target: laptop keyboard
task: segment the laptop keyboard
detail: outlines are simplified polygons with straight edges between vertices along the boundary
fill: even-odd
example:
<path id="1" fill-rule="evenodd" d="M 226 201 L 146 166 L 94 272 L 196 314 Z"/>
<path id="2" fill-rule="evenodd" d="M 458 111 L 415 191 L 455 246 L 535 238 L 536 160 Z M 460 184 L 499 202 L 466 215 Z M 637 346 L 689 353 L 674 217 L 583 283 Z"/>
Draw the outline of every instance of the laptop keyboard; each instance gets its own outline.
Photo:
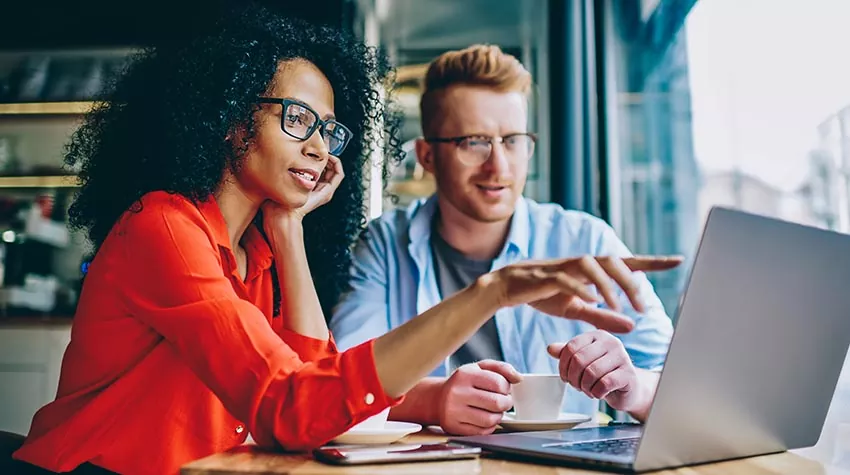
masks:
<path id="1" fill-rule="evenodd" d="M 634 438 L 613 439 L 603 440 L 558 444 L 556 448 L 573 451 L 582 451 L 615 455 L 633 455 L 637 448 L 640 438 L 636 437 Z"/>

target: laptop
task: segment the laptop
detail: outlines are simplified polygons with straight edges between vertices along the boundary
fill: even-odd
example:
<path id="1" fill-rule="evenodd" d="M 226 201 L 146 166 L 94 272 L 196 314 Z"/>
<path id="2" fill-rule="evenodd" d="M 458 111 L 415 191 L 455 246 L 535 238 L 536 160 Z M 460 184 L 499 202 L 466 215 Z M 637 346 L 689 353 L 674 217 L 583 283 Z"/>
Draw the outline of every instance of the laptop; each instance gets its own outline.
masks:
<path id="1" fill-rule="evenodd" d="M 624 425 L 582 429 L 501 434 L 453 438 L 455 442 L 483 448 L 495 453 L 577 467 L 623 472 L 640 472 L 775 453 L 817 444 L 850 342 L 850 236 L 733 210 L 716 207 L 709 214 L 679 309 L 675 331 L 648 419 L 644 425 Z"/>

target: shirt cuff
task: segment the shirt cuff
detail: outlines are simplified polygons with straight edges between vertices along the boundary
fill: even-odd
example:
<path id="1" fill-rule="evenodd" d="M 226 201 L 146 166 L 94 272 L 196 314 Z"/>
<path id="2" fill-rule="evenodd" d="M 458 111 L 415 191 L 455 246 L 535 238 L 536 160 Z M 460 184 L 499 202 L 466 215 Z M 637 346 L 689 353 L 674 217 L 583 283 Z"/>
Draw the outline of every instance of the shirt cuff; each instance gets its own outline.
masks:
<path id="1" fill-rule="evenodd" d="M 329 338 L 325 340 L 313 338 L 287 329 L 281 328 L 279 334 L 281 338 L 292 350 L 296 352 L 302 361 L 313 361 L 339 353 L 333 338 L 329 332 Z"/>
<path id="2" fill-rule="evenodd" d="M 400 404 L 404 399 L 403 395 L 397 398 L 393 398 L 386 394 L 377 374 L 373 350 L 374 340 L 369 340 L 345 352 L 344 356 L 341 361 L 343 367 L 341 372 L 344 376 L 347 390 L 346 402 L 354 424 L 361 422 L 366 419 L 379 413 L 385 409 Z"/>

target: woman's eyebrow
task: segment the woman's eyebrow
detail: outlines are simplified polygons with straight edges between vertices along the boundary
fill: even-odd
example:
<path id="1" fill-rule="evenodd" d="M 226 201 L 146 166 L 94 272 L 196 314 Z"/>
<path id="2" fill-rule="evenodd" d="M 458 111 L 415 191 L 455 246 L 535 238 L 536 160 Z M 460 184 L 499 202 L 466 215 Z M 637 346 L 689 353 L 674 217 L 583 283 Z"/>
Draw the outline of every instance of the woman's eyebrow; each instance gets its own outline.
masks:
<path id="1" fill-rule="evenodd" d="M 292 100 L 315 111 L 316 110 L 305 101 L 301 99 L 294 96 L 287 96 L 283 98 L 285 99 Z M 335 120 L 336 116 L 332 113 L 328 113 L 323 116 L 321 116 L 322 120 Z"/>

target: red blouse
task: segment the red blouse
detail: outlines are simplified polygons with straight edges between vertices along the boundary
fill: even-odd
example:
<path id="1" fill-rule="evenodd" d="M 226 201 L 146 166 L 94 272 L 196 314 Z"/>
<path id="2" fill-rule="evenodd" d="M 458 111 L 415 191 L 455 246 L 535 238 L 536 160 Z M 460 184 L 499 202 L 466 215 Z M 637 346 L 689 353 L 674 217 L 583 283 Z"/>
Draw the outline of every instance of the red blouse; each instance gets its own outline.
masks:
<path id="1" fill-rule="evenodd" d="M 182 464 L 242 444 L 250 432 L 258 444 L 298 451 L 320 446 L 357 423 L 399 402 L 386 396 L 376 374 L 371 341 L 340 354 L 331 341 L 315 340 L 282 328 L 281 317 L 273 318 L 272 252 L 258 230 L 251 225 L 242 241 L 248 256 L 247 278 L 240 279 L 222 213 L 213 198 L 197 206 L 182 196 L 155 191 L 143 196 L 141 212 L 127 214 L 114 226 L 89 268 L 73 325 L 71 342 L 65 353 L 56 400 L 37 412 L 24 446 L 14 454 L 15 458 L 55 471 L 68 471 L 87 461 L 119 473 L 160 474 L 177 473 Z"/>

